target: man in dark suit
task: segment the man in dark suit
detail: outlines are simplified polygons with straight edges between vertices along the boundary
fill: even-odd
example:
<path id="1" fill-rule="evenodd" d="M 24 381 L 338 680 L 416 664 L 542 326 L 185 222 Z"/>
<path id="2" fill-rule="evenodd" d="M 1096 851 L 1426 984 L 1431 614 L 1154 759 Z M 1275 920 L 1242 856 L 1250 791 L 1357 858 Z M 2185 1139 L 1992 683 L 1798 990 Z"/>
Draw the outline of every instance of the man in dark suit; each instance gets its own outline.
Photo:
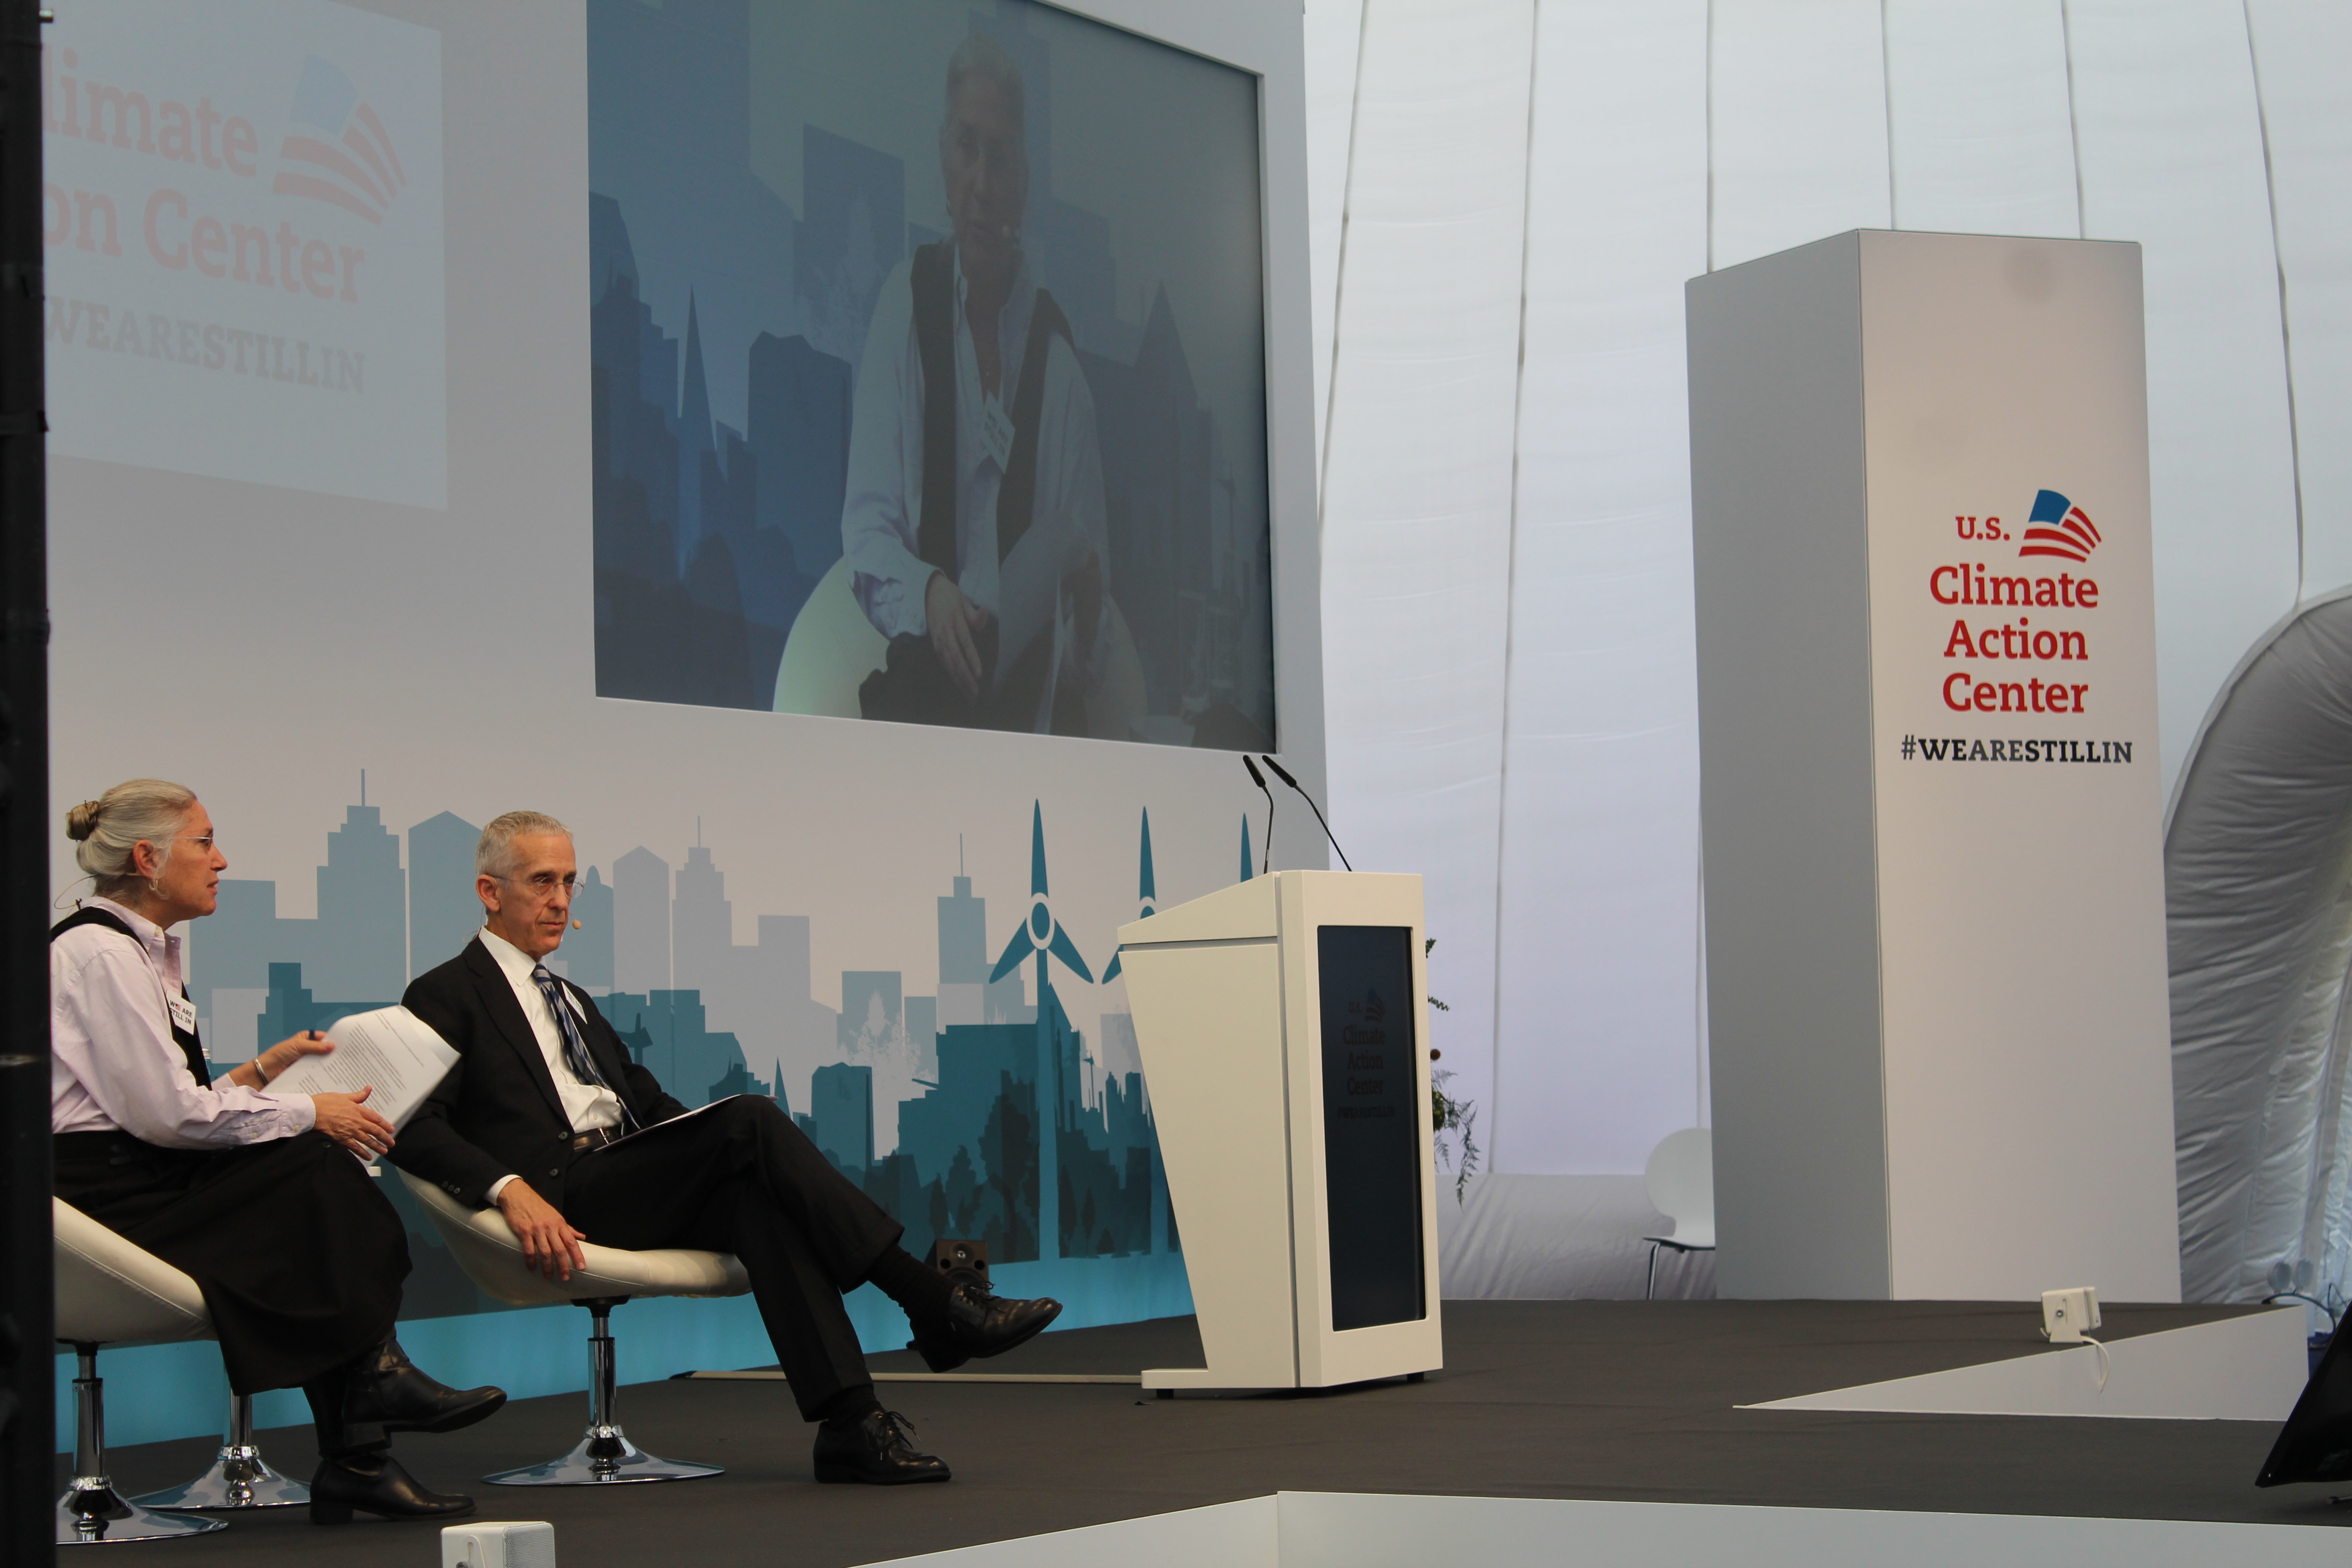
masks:
<path id="1" fill-rule="evenodd" d="M 584 1266 L 582 1239 L 628 1250 L 686 1246 L 735 1253 L 746 1268 L 765 1325 L 803 1418 L 822 1422 L 814 1455 L 817 1479 L 888 1484 L 949 1479 L 944 1463 L 912 1448 L 902 1421 L 879 1405 L 841 1296 L 862 1283 L 874 1283 L 908 1312 L 917 1347 L 935 1371 L 1012 1349 L 1043 1330 L 1061 1310 L 1057 1301 L 1001 1300 L 965 1283 L 953 1285 L 896 1245 L 904 1228 L 844 1177 L 771 1100 L 742 1096 L 694 1116 L 637 1063 L 586 994 L 543 966 L 566 934 L 577 867 L 569 830 L 550 816 L 516 811 L 490 822 L 477 847 L 477 890 L 486 910 L 485 927 L 457 957 L 416 978 L 403 1001 L 457 1050 L 460 1058 L 403 1133 L 390 1157 L 466 1204 L 500 1208 L 531 1266 L 556 1280 Z"/>

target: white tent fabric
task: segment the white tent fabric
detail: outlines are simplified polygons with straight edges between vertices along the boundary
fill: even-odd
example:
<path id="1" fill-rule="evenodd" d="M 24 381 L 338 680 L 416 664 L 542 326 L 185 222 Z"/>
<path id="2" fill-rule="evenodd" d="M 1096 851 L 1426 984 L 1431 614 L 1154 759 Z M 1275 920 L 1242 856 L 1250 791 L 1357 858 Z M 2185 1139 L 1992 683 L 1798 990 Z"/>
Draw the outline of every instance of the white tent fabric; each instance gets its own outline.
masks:
<path id="1" fill-rule="evenodd" d="M 2072 6 L 2084 223 L 2089 236 L 2138 239 L 2144 247 L 2160 714 L 2168 795 L 2196 730 L 2227 677 L 2252 644 L 2295 602 L 2297 574 L 2295 487 L 2280 310 L 2280 284 L 2246 16 L 2238 0 L 2171 0 L 2157 9 L 2126 0 Z"/>
<path id="2" fill-rule="evenodd" d="M 2190 1300 L 2257 1300 L 2273 1263 L 2310 1261 L 2323 1288 L 2345 1286 L 2347 1176 L 2352 1169 L 2352 1127 L 2345 1115 L 2352 1077 L 2352 1011 L 2346 1007 L 2347 964 L 2352 964 L 2352 595 L 2328 599 L 2300 613 L 2250 660 L 2208 726 L 2168 828 L 2167 867 L 2184 1293 Z"/>
<path id="3" fill-rule="evenodd" d="M 1348 672 L 1325 685 L 1334 826 L 1359 869 L 1410 866 L 1427 876 L 1427 930 L 1437 938 L 1431 984 L 1450 1006 L 1451 1038 L 1492 1041 L 1500 781 L 1520 304 L 1531 0 L 1485 0 L 1471 5 L 1373 6 L 1363 27 L 1343 268 L 1335 301 L 1337 342 L 1322 489 L 1326 664 Z M 1492 1051 L 1456 1052 L 1457 1089 L 1486 1102 Z"/>
<path id="4" fill-rule="evenodd" d="M 1660 1132 L 1706 1116 L 1695 971 L 1698 871 L 1687 429 L 1679 278 L 1705 269 L 1706 93 L 1703 0 L 1544 7 L 1535 46 L 1538 95 L 1530 136 L 1529 202 L 1501 827 L 1496 1037 L 1527 1047 L 1497 1053 L 1489 1151 L 1510 1173 L 1639 1172 Z"/>
<path id="5" fill-rule="evenodd" d="M 2352 61 L 2352 7 L 2319 0 L 2253 0 L 2250 7 L 2258 84 L 2275 199 L 2276 238 L 2288 342 L 2296 444 L 2296 476 L 2302 512 L 2302 584 L 2306 595 L 2352 582 L 2352 444 L 2342 437 L 2352 426 L 2352 116 L 2345 112 L 2345 72 Z"/>
<path id="6" fill-rule="evenodd" d="M 1499 1172 L 1631 1174 L 1664 1133 L 1706 1117 L 1681 292 L 1686 277 L 1857 225 L 2137 238 L 2146 246 L 2164 780 L 2168 795 L 2233 667 L 2281 616 L 2352 579 L 2352 449 L 2337 437 L 2352 410 L 2352 134 L 2338 85 L 2352 72 L 2352 10 L 2326 0 L 1306 0 L 1333 825 L 1359 865 L 1426 875 L 1440 1037 Z"/>
<path id="7" fill-rule="evenodd" d="M 1644 1235 L 1662 1233 L 1669 1222 L 1650 1204 L 1639 1175 L 1537 1176 L 1506 1174 L 1474 1177 L 1458 1201 L 1453 1192 L 1441 1193 L 1438 1223 L 1443 1294 L 1450 1300 L 1635 1299 L 1644 1295 L 1653 1248 Z M 1657 1257 L 1654 1296 L 1660 1300 L 1711 1299 L 1715 1294 L 1714 1254 L 1663 1248 Z"/>

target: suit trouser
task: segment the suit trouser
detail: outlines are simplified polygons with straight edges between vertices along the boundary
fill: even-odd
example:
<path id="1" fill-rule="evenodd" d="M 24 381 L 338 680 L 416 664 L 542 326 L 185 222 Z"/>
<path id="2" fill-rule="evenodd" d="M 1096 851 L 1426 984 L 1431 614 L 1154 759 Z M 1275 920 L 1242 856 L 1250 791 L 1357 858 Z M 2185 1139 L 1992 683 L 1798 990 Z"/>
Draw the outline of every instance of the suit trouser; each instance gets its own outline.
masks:
<path id="1" fill-rule="evenodd" d="M 570 1165 L 564 1183 L 565 1216 L 593 1243 L 631 1250 L 682 1246 L 732 1253 L 745 1265 L 766 1330 L 803 1417 L 815 1420 L 826 1402 L 844 1389 L 871 1382 L 843 1300 L 903 1233 L 903 1226 L 842 1174 L 771 1100 L 741 1096 L 687 1120 L 662 1124 L 628 1142 L 585 1154 Z"/>

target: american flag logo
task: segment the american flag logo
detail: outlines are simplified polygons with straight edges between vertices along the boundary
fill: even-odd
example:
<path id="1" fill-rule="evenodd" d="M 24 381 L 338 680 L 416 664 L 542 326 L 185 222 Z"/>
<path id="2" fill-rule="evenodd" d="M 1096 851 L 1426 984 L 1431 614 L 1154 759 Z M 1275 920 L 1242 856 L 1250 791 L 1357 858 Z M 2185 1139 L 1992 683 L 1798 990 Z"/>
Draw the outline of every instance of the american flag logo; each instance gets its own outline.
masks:
<path id="1" fill-rule="evenodd" d="M 2066 496 L 2047 489 L 2039 490 L 2018 552 L 2020 556 L 2056 556 L 2083 563 L 2102 541 L 2099 531 L 2081 508 L 2071 503 Z"/>
<path id="2" fill-rule="evenodd" d="M 388 131 L 344 71 L 314 55 L 305 59 L 279 155 L 282 165 L 271 183 L 273 194 L 303 197 L 331 205 L 378 225 L 405 184 L 404 174 Z"/>

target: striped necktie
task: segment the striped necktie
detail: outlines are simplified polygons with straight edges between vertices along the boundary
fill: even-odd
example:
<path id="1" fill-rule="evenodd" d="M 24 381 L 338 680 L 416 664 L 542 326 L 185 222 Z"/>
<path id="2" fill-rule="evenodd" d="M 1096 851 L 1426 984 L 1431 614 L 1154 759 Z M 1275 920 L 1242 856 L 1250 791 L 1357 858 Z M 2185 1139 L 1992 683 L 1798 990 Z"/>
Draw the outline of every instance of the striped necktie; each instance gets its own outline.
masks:
<path id="1" fill-rule="evenodd" d="M 534 966 L 531 975 L 554 1017 L 562 1042 L 565 1063 L 580 1083 L 607 1090 L 619 1102 L 625 1128 L 633 1131 L 636 1126 L 625 1100 L 604 1079 L 593 1062 L 567 997 L 551 972 L 542 964 Z"/>

